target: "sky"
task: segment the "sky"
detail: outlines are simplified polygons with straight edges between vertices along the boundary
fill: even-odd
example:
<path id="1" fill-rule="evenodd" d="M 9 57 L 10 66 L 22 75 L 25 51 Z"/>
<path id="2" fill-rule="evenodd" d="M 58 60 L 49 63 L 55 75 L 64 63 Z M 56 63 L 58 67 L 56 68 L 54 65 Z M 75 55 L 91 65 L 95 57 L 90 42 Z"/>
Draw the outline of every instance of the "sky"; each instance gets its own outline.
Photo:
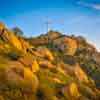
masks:
<path id="1" fill-rule="evenodd" d="M 73 34 L 77 36 L 81 35 L 82 36 L 86 37 L 89 42 L 95 45 L 98 49 L 100 52 L 100 44 L 99 46 L 100 40 L 100 0 L 0 0 L 0 22 L 3 22 L 8 28 L 12 29 L 12 28 L 17 26 L 23 30 L 25 36 L 29 36 L 27 37 L 33 36 L 37 36 L 41 34 L 43 34 L 47 32 L 47 24 L 45 23 L 49 22 L 49 29 L 61 32 L 68 35 L 72 35 Z"/>

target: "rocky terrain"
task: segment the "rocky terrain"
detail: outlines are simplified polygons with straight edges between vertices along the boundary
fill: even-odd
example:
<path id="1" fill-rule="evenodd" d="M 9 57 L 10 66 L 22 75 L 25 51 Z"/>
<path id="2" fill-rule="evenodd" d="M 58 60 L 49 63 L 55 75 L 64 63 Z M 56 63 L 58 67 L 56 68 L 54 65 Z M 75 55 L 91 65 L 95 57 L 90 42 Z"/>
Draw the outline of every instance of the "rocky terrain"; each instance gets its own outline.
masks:
<path id="1" fill-rule="evenodd" d="M 100 54 L 96 49 L 95 47 L 88 43 L 86 39 L 84 37 L 80 36 L 76 37 L 77 36 L 70 36 L 64 35 L 58 32 L 51 31 L 46 34 L 41 35 L 35 38 L 33 37 L 29 38 L 21 36 L 16 35 L 14 32 L 6 28 L 4 24 L 0 23 L 0 100 L 100 100 Z"/>

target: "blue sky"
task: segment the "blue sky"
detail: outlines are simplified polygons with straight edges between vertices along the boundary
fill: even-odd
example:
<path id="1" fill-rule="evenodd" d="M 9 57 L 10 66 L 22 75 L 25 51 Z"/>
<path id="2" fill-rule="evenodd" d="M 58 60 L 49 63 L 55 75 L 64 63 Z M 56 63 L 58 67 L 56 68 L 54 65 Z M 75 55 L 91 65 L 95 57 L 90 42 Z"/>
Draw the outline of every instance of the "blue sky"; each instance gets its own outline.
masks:
<path id="1" fill-rule="evenodd" d="M 88 40 L 90 42 L 94 44 L 99 50 L 100 52 L 100 44 L 99 46 L 100 40 L 100 0 L 0 0 L 0 22 L 1 22 L 5 23 L 8 28 L 12 28 L 16 26 L 20 27 L 23 31 L 26 36 L 36 36 L 43 33 L 47 32 L 46 22 L 49 21 L 51 22 L 50 29 L 59 31 L 69 35 L 73 34 L 77 36 L 80 35 L 85 36 Z"/>

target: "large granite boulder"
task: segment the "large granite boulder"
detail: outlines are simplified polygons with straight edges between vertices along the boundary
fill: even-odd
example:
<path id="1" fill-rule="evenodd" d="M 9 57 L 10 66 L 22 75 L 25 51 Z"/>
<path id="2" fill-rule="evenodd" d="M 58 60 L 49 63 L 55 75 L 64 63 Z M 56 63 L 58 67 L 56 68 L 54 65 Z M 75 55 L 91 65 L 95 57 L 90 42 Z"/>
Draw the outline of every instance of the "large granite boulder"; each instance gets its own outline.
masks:
<path id="1" fill-rule="evenodd" d="M 56 45 L 58 49 L 60 49 L 62 51 L 67 55 L 74 55 L 77 49 L 77 44 L 76 40 L 71 38 L 67 36 L 65 36 L 60 38 L 59 38 L 53 41 L 54 45 Z"/>
<path id="2" fill-rule="evenodd" d="M 27 92 L 31 92 L 29 93 L 34 92 L 36 92 L 38 87 L 38 79 L 34 73 L 28 68 L 27 68 L 20 63 L 18 62 L 9 62 L 7 66 L 5 64 L 5 67 L 0 68 L 0 79 L 1 83 L 0 81 L 1 88 L 3 86 L 3 82 L 5 82 L 5 85 L 11 87 L 9 88 L 13 87 L 20 88 L 23 90 L 21 91 Z"/>
<path id="3" fill-rule="evenodd" d="M 30 54 L 26 54 L 26 55 L 20 58 L 19 61 L 20 63 L 24 65 L 24 66 L 28 68 L 33 72 L 37 72 L 39 69 L 39 65 L 36 59 L 36 57 L 34 57 L 34 56 Z"/>

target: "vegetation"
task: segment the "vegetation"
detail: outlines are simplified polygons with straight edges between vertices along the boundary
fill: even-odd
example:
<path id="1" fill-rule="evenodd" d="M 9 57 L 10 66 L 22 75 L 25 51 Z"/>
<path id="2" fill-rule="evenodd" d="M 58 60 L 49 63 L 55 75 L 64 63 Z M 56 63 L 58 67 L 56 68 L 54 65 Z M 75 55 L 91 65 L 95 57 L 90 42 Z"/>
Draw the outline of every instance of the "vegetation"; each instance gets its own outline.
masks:
<path id="1" fill-rule="evenodd" d="M 7 48 L 8 50 L 7 51 L 3 50 L 0 51 L 0 54 L 5 57 L 12 60 L 19 60 L 17 59 L 23 56 L 23 55 L 22 51 L 21 51 L 17 49 L 15 48 L 17 47 L 11 47 Z"/>
<path id="2" fill-rule="evenodd" d="M 22 37 L 24 33 L 23 32 L 19 27 L 14 27 L 12 30 L 15 34 L 16 35 L 20 37 Z"/>

